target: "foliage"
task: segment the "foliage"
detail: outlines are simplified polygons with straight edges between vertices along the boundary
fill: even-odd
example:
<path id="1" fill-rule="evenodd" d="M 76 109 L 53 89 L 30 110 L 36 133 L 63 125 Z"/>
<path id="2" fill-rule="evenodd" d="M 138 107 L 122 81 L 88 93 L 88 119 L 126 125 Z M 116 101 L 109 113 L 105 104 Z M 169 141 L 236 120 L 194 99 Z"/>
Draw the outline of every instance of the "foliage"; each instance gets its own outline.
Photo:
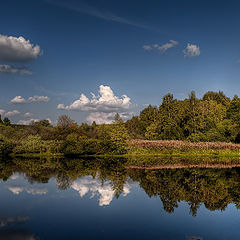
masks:
<path id="1" fill-rule="evenodd" d="M 12 152 L 13 146 L 14 146 L 12 142 L 7 139 L 7 138 L 0 134 L 0 157 L 6 155 L 10 154 Z"/>
<path id="2" fill-rule="evenodd" d="M 236 94 L 232 100 L 226 96 L 221 91 L 217 92 L 208 91 L 200 99 L 196 97 L 195 92 L 191 92 L 188 98 L 183 100 L 176 100 L 171 93 L 163 96 L 162 101 L 158 109 L 150 105 L 141 111 L 139 117 L 135 116 L 126 122 L 125 125 L 129 133 L 131 138 L 147 139 L 152 140 L 186 140 L 195 142 L 204 141 L 211 141 L 209 142 L 219 141 L 240 143 L 240 100 Z"/>

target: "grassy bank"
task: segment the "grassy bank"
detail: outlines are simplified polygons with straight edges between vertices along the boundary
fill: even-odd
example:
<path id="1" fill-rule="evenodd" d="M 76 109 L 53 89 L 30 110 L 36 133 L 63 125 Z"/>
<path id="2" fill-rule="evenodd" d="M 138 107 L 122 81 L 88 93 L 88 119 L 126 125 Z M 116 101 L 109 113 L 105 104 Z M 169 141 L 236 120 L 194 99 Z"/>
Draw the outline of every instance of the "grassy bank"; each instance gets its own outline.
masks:
<path id="1" fill-rule="evenodd" d="M 223 142 L 190 142 L 186 141 L 166 140 L 130 140 L 128 143 L 129 148 L 128 155 L 160 155 L 165 156 L 163 155 L 188 156 L 194 156 L 198 155 L 205 156 L 231 156 L 235 157 L 240 156 L 240 144 L 227 143 Z"/>

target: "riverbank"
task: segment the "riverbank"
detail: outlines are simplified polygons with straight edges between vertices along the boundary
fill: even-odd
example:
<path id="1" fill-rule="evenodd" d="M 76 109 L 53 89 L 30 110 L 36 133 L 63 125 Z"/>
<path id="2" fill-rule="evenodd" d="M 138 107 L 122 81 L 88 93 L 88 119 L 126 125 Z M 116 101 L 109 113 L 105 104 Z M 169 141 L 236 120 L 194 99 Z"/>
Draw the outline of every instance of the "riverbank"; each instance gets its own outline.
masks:
<path id="1" fill-rule="evenodd" d="M 125 154 L 116 154 L 112 153 L 100 154 L 75 154 L 65 155 L 61 152 L 55 153 L 48 152 L 36 153 L 19 153 L 11 154 L 12 158 L 16 157 L 31 158 L 50 158 L 54 159 L 63 158 L 67 161 L 72 158 L 75 159 L 110 159 L 110 163 L 117 162 L 121 162 L 125 164 L 127 168 L 135 168 L 156 169 L 169 168 L 202 167 L 240 167 L 240 144 L 217 142 L 202 142 L 194 143 L 185 141 L 163 140 L 141 140 L 135 139 L 133 140 L 128 140 L 126 146 L 127 150 Z"/>
<path id="2" fill-rule="evenodd" d="M 168 140 L 144 140 L 134 139 L 128 141 L 129 150 L 127 154 L 140 155 L 179 155 L 184 156 L 182 155 L 190 156 L 203 155 L 207 156 L 210 155 L 233 156 L 240 156 L 240 144 L 236 144 L 223 142 L 190 142 L 186 141 Z"/>

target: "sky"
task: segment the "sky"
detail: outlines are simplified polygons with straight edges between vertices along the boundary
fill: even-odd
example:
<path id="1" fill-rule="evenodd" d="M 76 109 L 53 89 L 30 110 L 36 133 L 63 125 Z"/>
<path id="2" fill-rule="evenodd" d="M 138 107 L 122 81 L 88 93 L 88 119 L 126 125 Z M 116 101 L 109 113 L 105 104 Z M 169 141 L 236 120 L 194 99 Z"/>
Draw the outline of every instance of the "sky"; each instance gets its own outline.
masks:
<path id="1" fill-rule="evenodd" d="M 212 1 L 196 0 L 186 1 L 174 0 L 170 1 L 142 0 L 97 0 L 9 0 L 1 1 L 0 14 L 0 113 L 4 117 L 8 117 L 14 123 L 25 124 L 42 119 L 49 119 L 54 125 L 59 115 L 66 114 L 78 123 L 85 122 L 110 123 L 117 112 L 125 120 L 136 114 L 149 104 L 159 105 L 163 96 L 170 92 L 178 99 L 185 99 L 193 89 L 199 98 L 207 91 L 223 91 L 227 96 L 232 97 L 240 92 L 240 32 L 238 24 L 240 20 L 240 1 Z"/>

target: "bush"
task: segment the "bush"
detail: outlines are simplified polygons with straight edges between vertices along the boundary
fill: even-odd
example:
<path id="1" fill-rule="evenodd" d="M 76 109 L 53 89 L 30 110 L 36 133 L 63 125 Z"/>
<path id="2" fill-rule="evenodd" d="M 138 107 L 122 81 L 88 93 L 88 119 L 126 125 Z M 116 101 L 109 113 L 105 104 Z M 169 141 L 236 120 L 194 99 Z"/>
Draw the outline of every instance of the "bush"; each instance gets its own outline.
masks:
<path id="1" fill-rule="evenodd" d="M 128 138 L 127 130 L 125 128 L 123 124 L 115 124 L 113 125 L 103 125 L 98 128 L 98 139 L 89 139 L 82 137 L 75 133 L 69 134 L 66 139 L 62 144 L 61 151 L 66 155 L 85 155 L 108 154 L 126 154 L 128 147 L 126 141 Z"/>
<path id="2" fill-rule="evenodd" d="M 75 133 L 71 133 L 73 134 L 69 134 L 66 139 L 62 144 L 61 151 L 62 152 L 66 155 L 90 155 L 99 154 L 100 152 L 100 147 L 99 140 L 95 139 L 87 139 L 82 137 Z"/>
<path id="3" fill-rule="evenodd" d="M 61 149 L 61 142 L 52 140 L 45 140 L 47 141 L 42 140 L 40 136 L 38 135 L 30 135 L 25 139 L 24 139 L 15 147 L 13 151 L 18 154 L 29 153 L 51 153 L 49 154 L 59 153 Z"/>
<path id="4" fill-rule="evenodd" d="M 0 156 L 10 155 L 8 154 L 12 153 L 13 147 L 13 143 L 6 138 L 2 135 L 0 135 Z"/>

